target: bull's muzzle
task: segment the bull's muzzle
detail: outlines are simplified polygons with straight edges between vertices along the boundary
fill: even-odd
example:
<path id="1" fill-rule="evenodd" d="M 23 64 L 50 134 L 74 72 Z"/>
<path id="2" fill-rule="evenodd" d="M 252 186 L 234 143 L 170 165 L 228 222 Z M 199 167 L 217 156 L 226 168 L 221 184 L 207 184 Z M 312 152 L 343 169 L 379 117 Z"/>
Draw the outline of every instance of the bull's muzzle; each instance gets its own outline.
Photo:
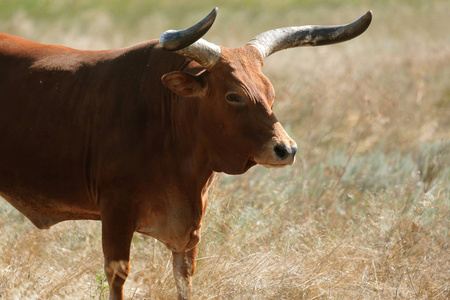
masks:
<path id="1" fill-rule="evenodd" d="M 277 140 L 273 140 L 266 144 L 263 151 L 258 155 L 254 157 L 254 161 L 258 164 L 268 167 L 282 167 L 288 165 L 292 165 L 295 161 L 295 155 L 297 151 L 297 144 L 293 140 L 289 138 L 290 139 Z"/>

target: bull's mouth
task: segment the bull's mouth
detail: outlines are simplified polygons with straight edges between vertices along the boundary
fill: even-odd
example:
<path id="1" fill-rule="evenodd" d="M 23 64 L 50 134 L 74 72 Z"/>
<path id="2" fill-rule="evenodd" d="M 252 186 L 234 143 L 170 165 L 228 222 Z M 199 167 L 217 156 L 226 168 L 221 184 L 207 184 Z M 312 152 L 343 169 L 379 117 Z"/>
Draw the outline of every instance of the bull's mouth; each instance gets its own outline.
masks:
<path id="1" fill-rule="evenodd" d="M 252 167 L 258 164 L 266 168 L 281 168 L 285 167 L 291 164 L 276 164 L 264 163 L 260 163 L 256 162 L 253 158 L 249 158 L 244 168 L 244 172 L 251 168 Z"/>
<path id="2" fill-rule="evenodd" d="M 287 164 L 261 164 L 263 167 L 268 168 L 282 168 L 288 166 Z"/>
<path id="3" fill-rule="evenodd" d="M 258 164 L 266 168 L 281 168 L 285 167 L 289 165 L 292 165 L 295 161 L 295 157 L 294 160 L 292 162 L 288 163 L 277 163 L 259 162 L 255 162 L 253 163 Z"/>

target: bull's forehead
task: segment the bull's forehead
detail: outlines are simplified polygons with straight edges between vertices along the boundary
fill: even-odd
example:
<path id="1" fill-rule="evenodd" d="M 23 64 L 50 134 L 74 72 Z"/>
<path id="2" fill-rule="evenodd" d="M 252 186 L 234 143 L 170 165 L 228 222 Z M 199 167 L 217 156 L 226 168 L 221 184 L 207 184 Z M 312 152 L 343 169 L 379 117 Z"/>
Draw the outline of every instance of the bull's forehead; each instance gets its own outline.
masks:
<path id="1" fill-rule="evenodd" d="M 263 100 L 272 101 L 274 97 L 274 90 L 270 81 L 262 72 L 263 60 L 258 50 L 252 46 L 247 46 L 242 48 L 231 49 L 222 47 L 221 52 L 221 58 L 211 72 L 216 74 L 222 80 L 225 88 L 238 89 L 233 92 L 236 92 L 240 89 L 253 99 L 257 101 Z"/>

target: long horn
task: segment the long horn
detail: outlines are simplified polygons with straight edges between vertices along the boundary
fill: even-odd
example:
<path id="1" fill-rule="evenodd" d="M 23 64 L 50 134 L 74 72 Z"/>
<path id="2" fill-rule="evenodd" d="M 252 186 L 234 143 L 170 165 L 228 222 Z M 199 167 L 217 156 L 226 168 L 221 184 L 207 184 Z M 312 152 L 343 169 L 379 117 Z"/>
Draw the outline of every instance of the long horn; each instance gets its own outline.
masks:
<path id="1" fill-rule="evenodd" d="M 263 59 L 278 51 L 294 47 L 309 46 L 317 46 L 337 43 L 349 40 L 356 37 L 364 32 L 370 24 L 372 19 L 372 11 L 369 11 L 355 22 L 346 25 L 334 26 L 324 26 L 310 25 L 306 26 L 281 28 L 267 31 L 258 35 L 246 44 L 256 47 L 261 52 Z"/>
<path id="2" fill-rule="evenodd" d="M 192 59 L 196 61 L 206 68 L 212 68 L 220 57 L 220 47 L 212 43 L 207 42 L 201 38 L 210 28 L 214 22 L 219 8 L 216 7 L 202 20 L 193 26 L 183 30 L 168 30 L 161 35 L 159 41 L 160 45 L 166 50 L 175 52 Z"/>

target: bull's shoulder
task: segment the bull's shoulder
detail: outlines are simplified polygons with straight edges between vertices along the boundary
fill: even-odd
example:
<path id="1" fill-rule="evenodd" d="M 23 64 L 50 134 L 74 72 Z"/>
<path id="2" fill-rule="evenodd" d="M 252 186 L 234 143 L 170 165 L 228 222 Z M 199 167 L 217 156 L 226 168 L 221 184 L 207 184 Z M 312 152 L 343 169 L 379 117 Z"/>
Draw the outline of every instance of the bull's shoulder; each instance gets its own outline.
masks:
<path id="1" fill-rule="evenodd" d="M 6 55 L 20 57 L 37 57 L 41 55 L 50 54 L 60 52 L 66 52 L 77 51 L 67 47 L 59 46 L 47 45 L 25 39 L 4 33 L 0 33 L 0 55 Z"/>
<path id="2" fill-rule="evenodd" d="M 27 66 L 33 69 L 49 69 L 68 70 L 76 68 L 82 61 L 79 51 L 71 48 L 51 45 L 47 45 L 31 41 L 4 33 L 0 33 L 0 63 L 5 64 L 10 64 L 12 68 L 16 65 Z"/>
<path id="3" fill-rule="evenodd" d="M 0 58 L 7 58 L 9 62 L 16 61 L 22 63 L 26 61 L 29 68 L 34 70 L 71 71 L 75 71 L 81 67 L 86 66 L 93 66 L 103 62 L 113 60 L 129 52 L 141 49 L 151 48 L 156 44 L 155 41 L 144 42 L 130 47 L 117 49 L 105 50 L 79 50 L 62 46 L 42 44 L 17 37 L 4 33 L 0 33 Z"/>

